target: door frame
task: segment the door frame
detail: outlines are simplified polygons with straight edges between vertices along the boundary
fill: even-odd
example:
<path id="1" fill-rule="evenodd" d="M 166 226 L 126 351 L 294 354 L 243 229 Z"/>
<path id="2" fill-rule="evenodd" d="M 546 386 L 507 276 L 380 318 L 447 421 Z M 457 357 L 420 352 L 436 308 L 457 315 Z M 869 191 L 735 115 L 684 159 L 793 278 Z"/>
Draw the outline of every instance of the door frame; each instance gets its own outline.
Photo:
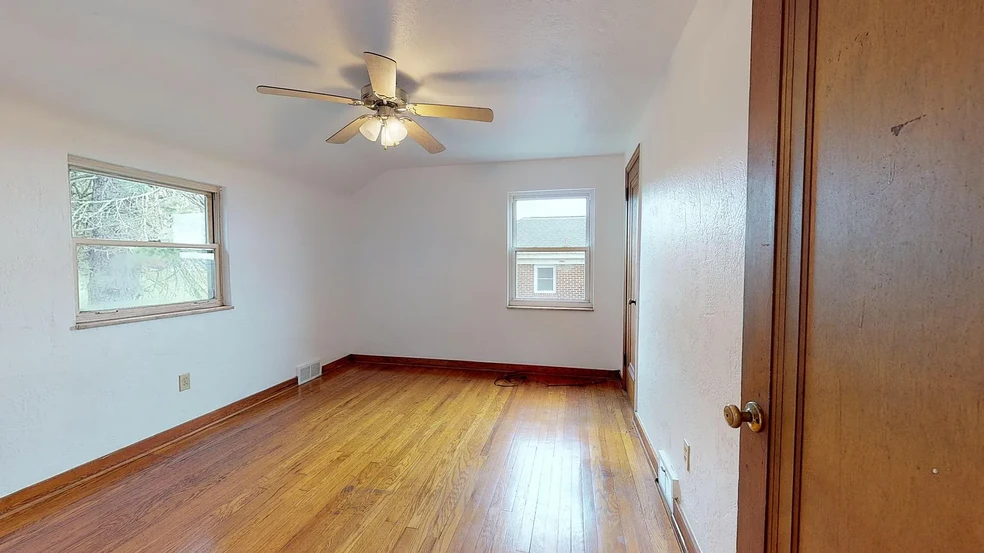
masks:
<path id="1" fill-rule="evenodd" d="M 757 401 L 767 413 L 766 432 L 755 434 L 743 426 L 740 439 L 737 552 L 745 553 L 797 551 L 803 403 L 802 377 L 805 359 L 806 312 L 809 289 L 813 185 L 813 98 L 817 0 L 753 0 L 752 14 L 743 339 L 741 402 Z"/>
<path id="2" fill-rule="evenodd" d="M 638 373 L 638 366 L 636 366 L 636 375 L 630 387 L 629 359 L 630 347 L 633 353 L 632 357 L 638 365 L 638 325 L 633 326 L 633 335 L 629 336 L 629 302 L 631 298 L 629 287 L 630 271 L 634 271 L 635 280 L 638 286 L 638 267 L 630 267 L 629 262 L 632 258 L 630 250 L 631 244 L 635 245 L 635 261 L 638 266 L 640 249 L 639 240 L 641 221 L 641 197 L 636 206 L 635 228 L 630 228 L 630 219 L 629 215 L 630 203 L 630 174 L 633 169 L 639 170 L 641 144 L 638 144 L 624 169 L 625 201 L 625 249 L 624 264 L 625 270 L 623 286 L 623 360 L 621 374 L 623 387 L 628 395 L 634 412 L 636 408 L 636 392 Z M 633 232 L 636 238 L 634 242 L 629 238 Z M 635 307 L 638 311 L 638 302 Z"/>

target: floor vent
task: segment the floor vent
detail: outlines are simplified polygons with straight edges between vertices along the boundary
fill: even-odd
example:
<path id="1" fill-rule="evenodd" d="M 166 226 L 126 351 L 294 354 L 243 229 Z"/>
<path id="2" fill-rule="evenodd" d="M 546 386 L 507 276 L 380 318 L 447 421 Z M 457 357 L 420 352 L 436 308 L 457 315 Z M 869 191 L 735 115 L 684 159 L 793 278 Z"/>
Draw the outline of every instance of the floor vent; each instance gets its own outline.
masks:
<path id="1" fill-rule="evenodd" d="M 322 372 L 322 366 L 319 360 L 297 368 L 297 373 L 298 385 L 312 380 L 321 376 Z"/>

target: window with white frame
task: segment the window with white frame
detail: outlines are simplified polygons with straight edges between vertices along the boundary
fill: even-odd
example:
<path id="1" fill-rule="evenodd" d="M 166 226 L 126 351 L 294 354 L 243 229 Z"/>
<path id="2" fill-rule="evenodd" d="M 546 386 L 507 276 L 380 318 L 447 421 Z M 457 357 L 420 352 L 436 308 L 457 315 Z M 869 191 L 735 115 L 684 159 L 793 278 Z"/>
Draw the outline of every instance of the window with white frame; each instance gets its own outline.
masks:
<path id="1" fill-rule="evenodd" d="M 594 237 L 594 189 L 589 189 L 511 192 L 508 196 L 508 214 L 509 278 L 508 307 L 521 308 L 545 308 L 587 310 L 592 309 L 591 265 Z"/>
<path id="2" fill-rule="evenodd" d="M 534 268 L 534 292 L 544 294 L 552 294 L 556 293 L 556 266 L 542 266 L 536 265 Z"/>
<path id="3" fill-rule="evenodd" d="M 77 329 L 223 308 L 220 272 L 220 248 L 216 212 L 220 188 L 91 160 L 69 156 L 69 174 L 77 295 Z"/>

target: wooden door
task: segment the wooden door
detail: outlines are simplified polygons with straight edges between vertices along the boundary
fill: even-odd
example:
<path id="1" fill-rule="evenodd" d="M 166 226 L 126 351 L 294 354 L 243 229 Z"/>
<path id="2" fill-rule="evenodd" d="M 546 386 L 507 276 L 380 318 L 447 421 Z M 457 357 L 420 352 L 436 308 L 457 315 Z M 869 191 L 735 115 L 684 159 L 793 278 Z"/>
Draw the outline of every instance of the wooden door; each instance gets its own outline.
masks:
<path id="1" fill-rule="evenodd" d="M 641 203 L 640 198 L 641 188 L 639 182 L 639 149 L 638 146 L 626 169 L 626 240 L 625 295 L 623 361 L 623 381 L 634 410 L 636 406 L 636 388 L 638 348 L 637 344 L 638 336 L 639 254 L 640 209 Z"/>
<path id="2" fill-rule="evenodd" d="M 866 552 L 984 552 L 984 46 L 984 2 L 921 0 L 754 0 L 753 9 L 746 297 L 742 400 L 757 400 L 767 410 L 767 432 L 756 434 L 742 428 L 739 491 L 739 551 Z"/>

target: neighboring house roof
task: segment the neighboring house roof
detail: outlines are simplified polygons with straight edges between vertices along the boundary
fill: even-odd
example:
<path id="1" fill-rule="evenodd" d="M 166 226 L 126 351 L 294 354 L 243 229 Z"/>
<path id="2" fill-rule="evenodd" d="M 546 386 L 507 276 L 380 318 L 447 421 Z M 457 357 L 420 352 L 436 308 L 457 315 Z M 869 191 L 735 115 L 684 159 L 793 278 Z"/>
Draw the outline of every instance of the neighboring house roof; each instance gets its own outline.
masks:
<path id="1" fill-rule="evenodd" d="M 586 246 L 586 218 L 582 216 L 568 216 L 566 217 L 528 217 L 516 220 L 515 247 L 575 247 Z"/>

